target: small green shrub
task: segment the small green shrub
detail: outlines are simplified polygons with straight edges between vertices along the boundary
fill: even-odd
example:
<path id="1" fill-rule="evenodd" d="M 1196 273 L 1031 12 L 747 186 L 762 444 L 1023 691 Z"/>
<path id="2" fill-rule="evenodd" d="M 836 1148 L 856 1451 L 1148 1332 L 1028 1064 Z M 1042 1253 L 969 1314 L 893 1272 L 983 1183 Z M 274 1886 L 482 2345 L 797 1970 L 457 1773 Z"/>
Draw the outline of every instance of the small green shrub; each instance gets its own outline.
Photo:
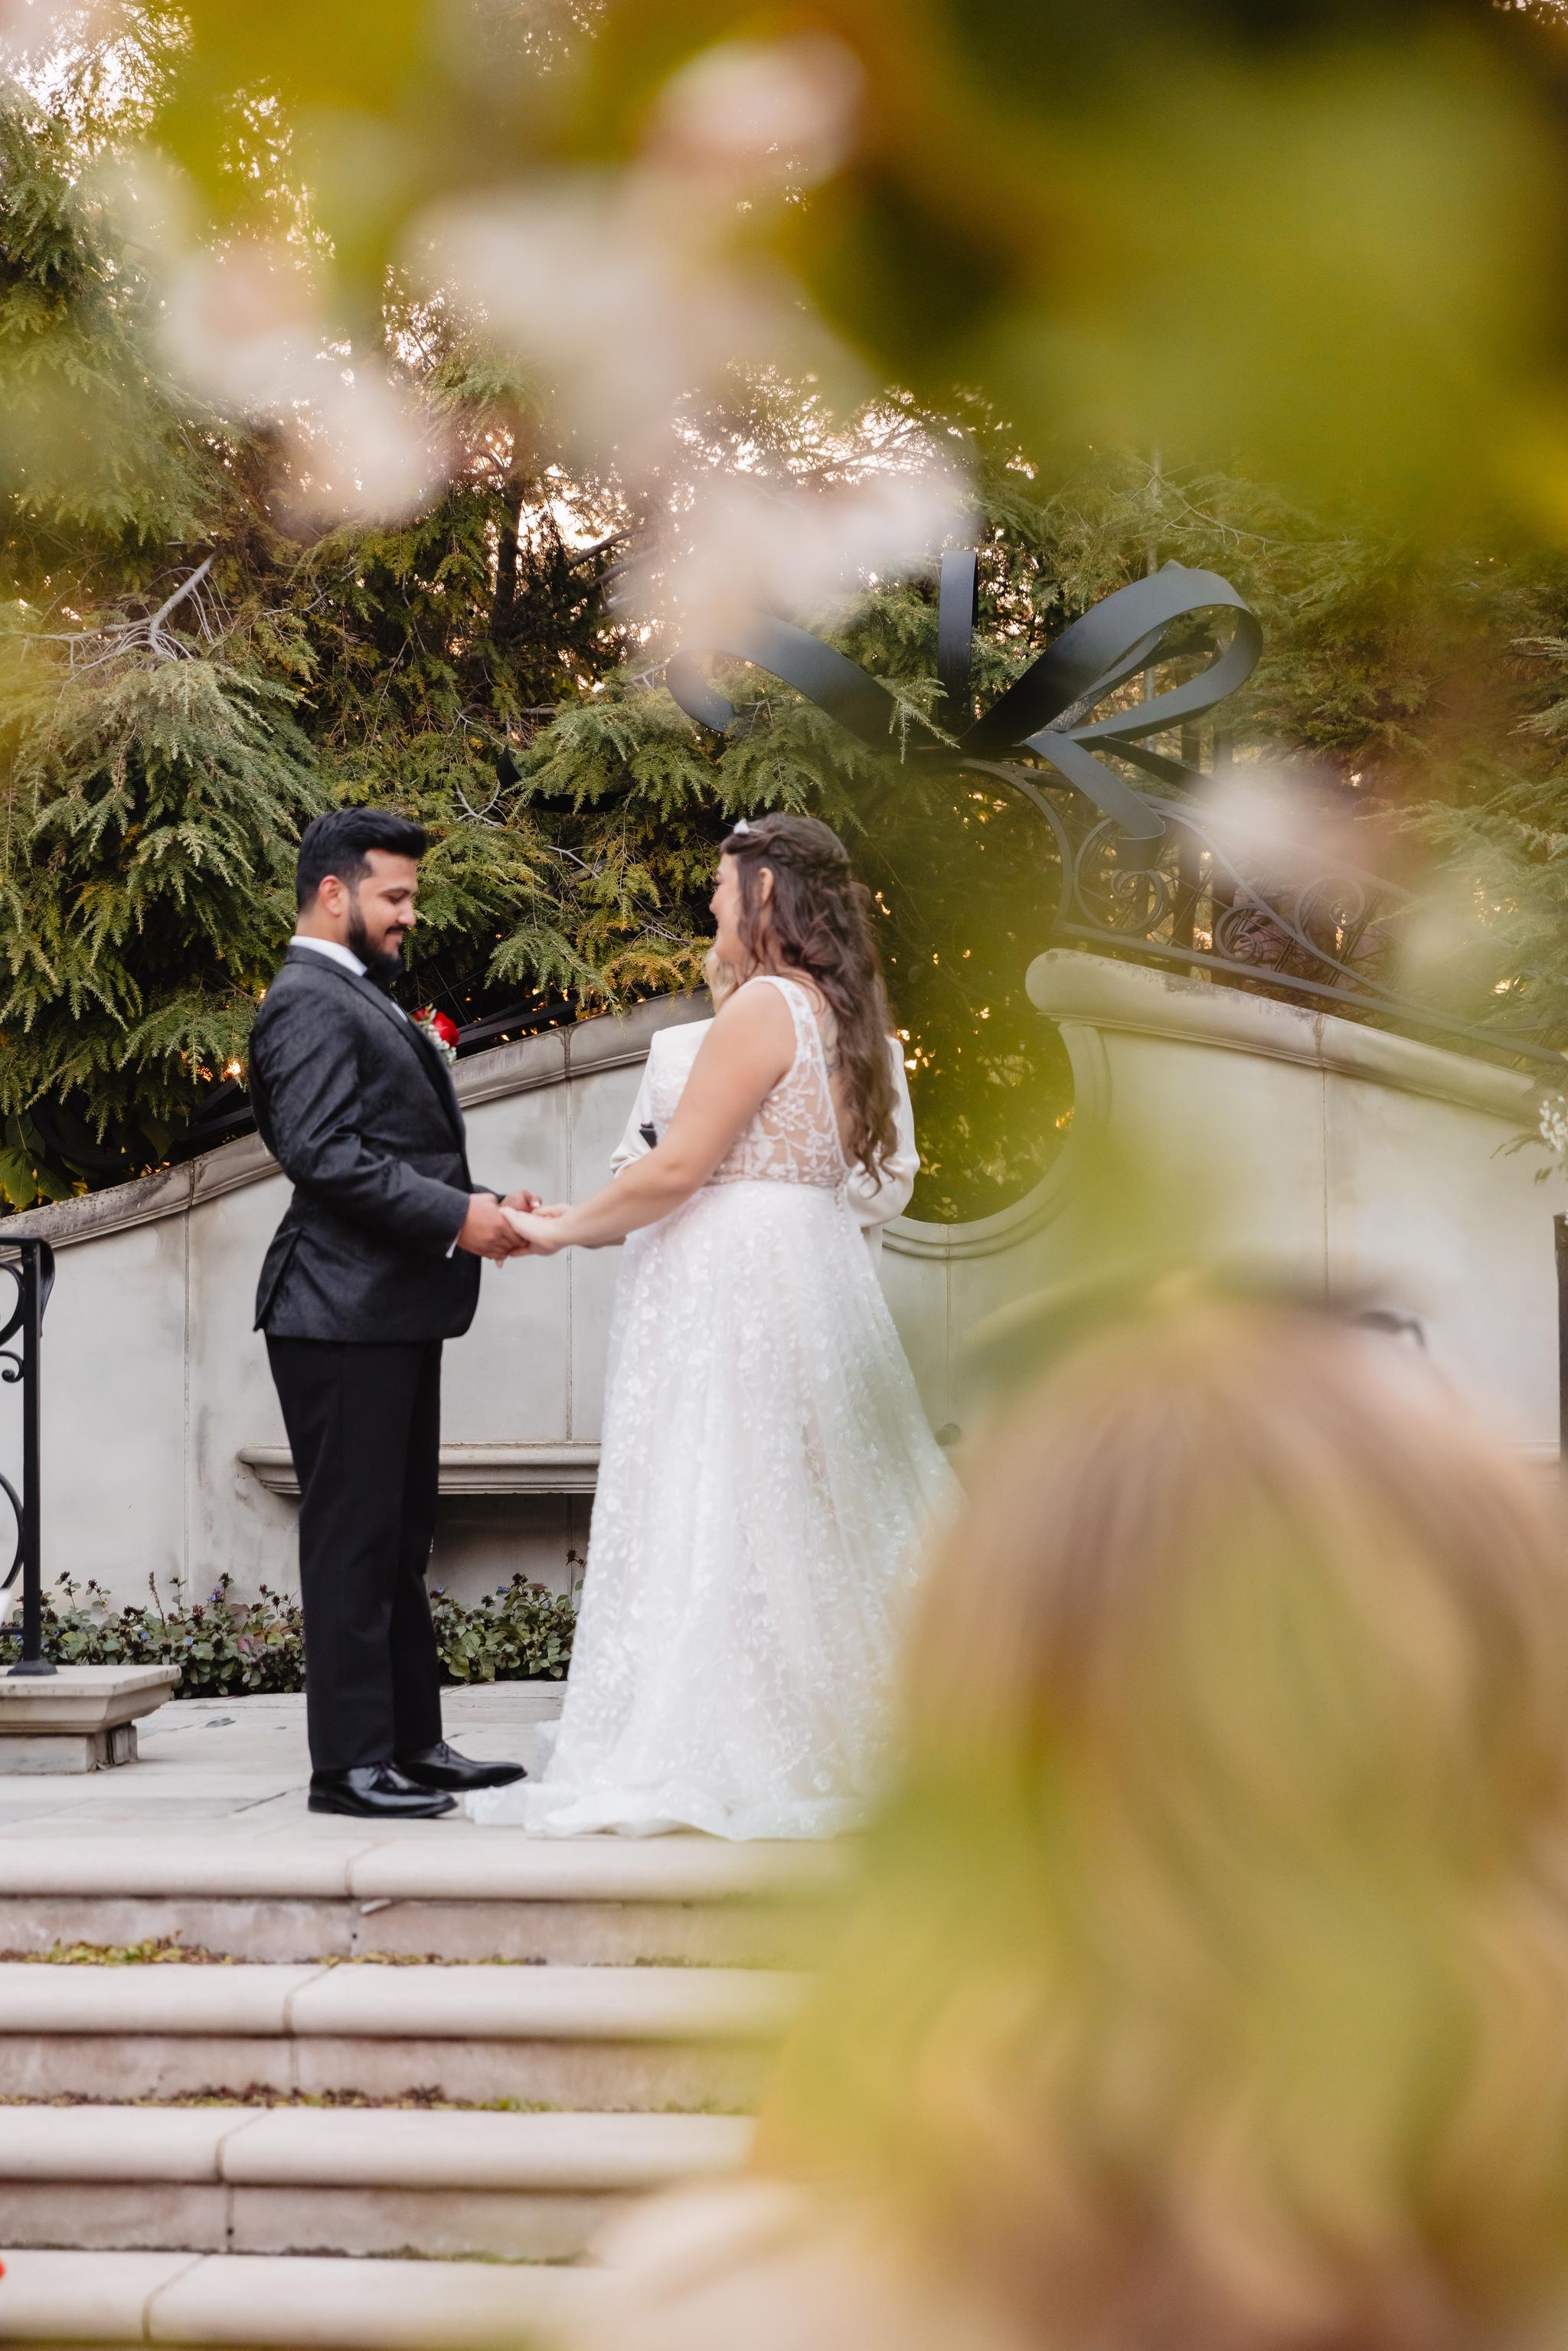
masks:
<path id="1" fill-rule="evenodd" d="M 471 1605 L 457 1601 L 442 1587 L 432 1589 L 431 1606 L 444 1677 L 455 1684 L 564 1677 L 570 1663 L 576 1616 L 575 1592 L 560 1596 L 517 1576 Z"/>
<path id="2" fill-rule="evenodd" d="M 101 1587 L 90 1578 L 81 1589 L 67 1576 L 46 1596 L 43 1615 L 43 1653 L 57 1664 L 178 1664 L 182 1672 L 177 1695 L 186 1698 L 298 1692 L 304 1688 L 303 1618 L 299 1602 L 262 1586 L 256 1600 L 231 1598 L 231 1578 L 225 1573 L 205 1601 L 190 1602 L 180 1593 L 165 1606 L 150 1577 L 152 1603 L 113 1609 Z M 441 1587 L 431 1590 L 432 1613 L 445 1680 L 468 1684 L 564 1677 L 570 1661 L 576 1601 L 516 1576 L 473 1604 L 459 1601 Z M 0 1667 L 16 1660 L 21 1646 L 16 1617 L 0 1629 Z"/>

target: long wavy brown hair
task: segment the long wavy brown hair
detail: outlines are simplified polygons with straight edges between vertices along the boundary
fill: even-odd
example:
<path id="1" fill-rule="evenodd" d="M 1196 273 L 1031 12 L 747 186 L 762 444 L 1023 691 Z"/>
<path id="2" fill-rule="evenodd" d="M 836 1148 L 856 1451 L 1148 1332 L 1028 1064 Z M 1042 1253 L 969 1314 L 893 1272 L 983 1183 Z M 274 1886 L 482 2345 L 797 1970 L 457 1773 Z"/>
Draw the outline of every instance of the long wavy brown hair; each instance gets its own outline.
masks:
<path id="1" fill-rule="evenodd" d="M 1024 2340 L 1071 2351 L 1495 2351 L 1568 2287 L 1568 1567 L 1550 1480 L 1503 1458 L 1399 1343 L 1290 1306 L 1220 1301 L 1130 1317 L 1066 1353 L 972 1466 L 970 1506 L 937 1550 L 906 1667 L 903 1784 L 867 1847 L 859 1906 L 786 2054 L 764 2116 L 760 2166 L 823 2187 L 827 2210 L 891 2216 L 910 2265 L 927 2261 L 1024 2321 Z"/>
<path id="2" fill-rule="evenodd" d="M 892 1020 L 873 929 L 870 893 L 854 873 L 847 852 L 831 828 L 815 819 L 775 813 L 727 835 L 719 851 L 737 863 L 740 891 L 739 931 L 748 975 L 769 968 L 798 974 L 815 984 L 834 1019 L 838 1061 L 849 1124 L 846 1154 L 874 1178 L 894 1143 L 894 1096 L 888 1047 Z M 774 876 L 771 895 L 765 898 L 760 879 L 765 869 Z"/>

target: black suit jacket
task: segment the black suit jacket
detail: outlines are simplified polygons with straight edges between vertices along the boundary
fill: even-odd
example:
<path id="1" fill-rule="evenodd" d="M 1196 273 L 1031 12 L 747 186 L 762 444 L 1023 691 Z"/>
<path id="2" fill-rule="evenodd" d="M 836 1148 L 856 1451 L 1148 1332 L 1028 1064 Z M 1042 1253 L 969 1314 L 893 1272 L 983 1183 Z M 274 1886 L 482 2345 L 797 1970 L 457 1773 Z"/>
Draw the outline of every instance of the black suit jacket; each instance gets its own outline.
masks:
<path id="1" fill-rule="evenodd" d="M 293 947 L 257 1013 L 250 1048 L 250 1094 L 262 1138 L 295 1184 L 294 1196 L 264 1259 L 255 1322 L 271 1336 L 330 1341 L 424 1342 L 458 1335 L 469 1328 L 477 1302 L 481 1260 L 451 1248 L 473 1194 L 461 1111 L 445 1061 L 372 982 L 308 948 Z"/>

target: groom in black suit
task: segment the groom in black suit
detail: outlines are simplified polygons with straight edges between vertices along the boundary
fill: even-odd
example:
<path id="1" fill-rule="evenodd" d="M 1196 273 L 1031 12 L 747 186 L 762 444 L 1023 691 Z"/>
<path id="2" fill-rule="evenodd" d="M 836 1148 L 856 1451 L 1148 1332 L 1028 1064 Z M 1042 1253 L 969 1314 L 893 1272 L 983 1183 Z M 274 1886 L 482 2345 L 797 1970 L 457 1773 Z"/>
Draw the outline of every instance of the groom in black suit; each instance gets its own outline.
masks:
<path id="1" fill-rule="evenodd" d="M 520 1249 L 497 1195 L 472 1184 L 459 1102 L 444 1058 L 388 994 L 414 921 L 423 830 L 395 814 L 348 807 L 316 819 L 302 836 L 298 864 L 298 920 L 285 962 L 258 1012 L 251 1040 L 250 1089 L 260 1134 L 297 1187 L 262 1268 L 256 1307 L 300 1484 L 300 1569 L 307 1653 L 312 1810 L 375 1817 L 430 1817 L 455 1810 L 457 1793 L 524 1777 L 520 1765 L 476 1763 L 442 1739 L 438 1658 L 423 1578 L 436 1521 L 442 1342 L 467 1331 L 477 1305 L 482 1258 L 501 1261 Z M 509 1205 L 536 1207 L 532 1195 L 515 1194 Z"/>

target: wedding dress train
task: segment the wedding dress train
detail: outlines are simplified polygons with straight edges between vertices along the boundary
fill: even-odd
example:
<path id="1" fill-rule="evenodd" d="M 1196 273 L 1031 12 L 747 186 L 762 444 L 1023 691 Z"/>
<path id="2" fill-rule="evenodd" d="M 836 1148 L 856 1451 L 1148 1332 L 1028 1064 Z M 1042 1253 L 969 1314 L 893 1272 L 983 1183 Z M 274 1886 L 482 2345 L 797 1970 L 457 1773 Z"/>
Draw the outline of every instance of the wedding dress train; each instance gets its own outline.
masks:
<path id="1" fill-rule="evenodd" d="M 601 1462 L 584 1588 L 562 1718 L 534 1780 L 470 1798 L 472 1816 L 562 1835 L 605 1830 L 646 1834 L 687 1826 L 735 1839 L 826 1837 L 860 1822 L 877 1790 L 891 1675 L 912 1594 L 921 1536 L 956 1488 L 925 1417 L 869 1253 L 846 1200 L 847 1177 L 821 1033 L 807 991 L 796 981 L 761 975 L 747 984 L 778 987 L 794 1018 L 795 1060 L 710 1179 L 680 1208 L 626 1241 L 612 1328 Z M 683 1069 L 670 1096 L 653 1106 L 662 1134 L 677 1101 Z"/>

